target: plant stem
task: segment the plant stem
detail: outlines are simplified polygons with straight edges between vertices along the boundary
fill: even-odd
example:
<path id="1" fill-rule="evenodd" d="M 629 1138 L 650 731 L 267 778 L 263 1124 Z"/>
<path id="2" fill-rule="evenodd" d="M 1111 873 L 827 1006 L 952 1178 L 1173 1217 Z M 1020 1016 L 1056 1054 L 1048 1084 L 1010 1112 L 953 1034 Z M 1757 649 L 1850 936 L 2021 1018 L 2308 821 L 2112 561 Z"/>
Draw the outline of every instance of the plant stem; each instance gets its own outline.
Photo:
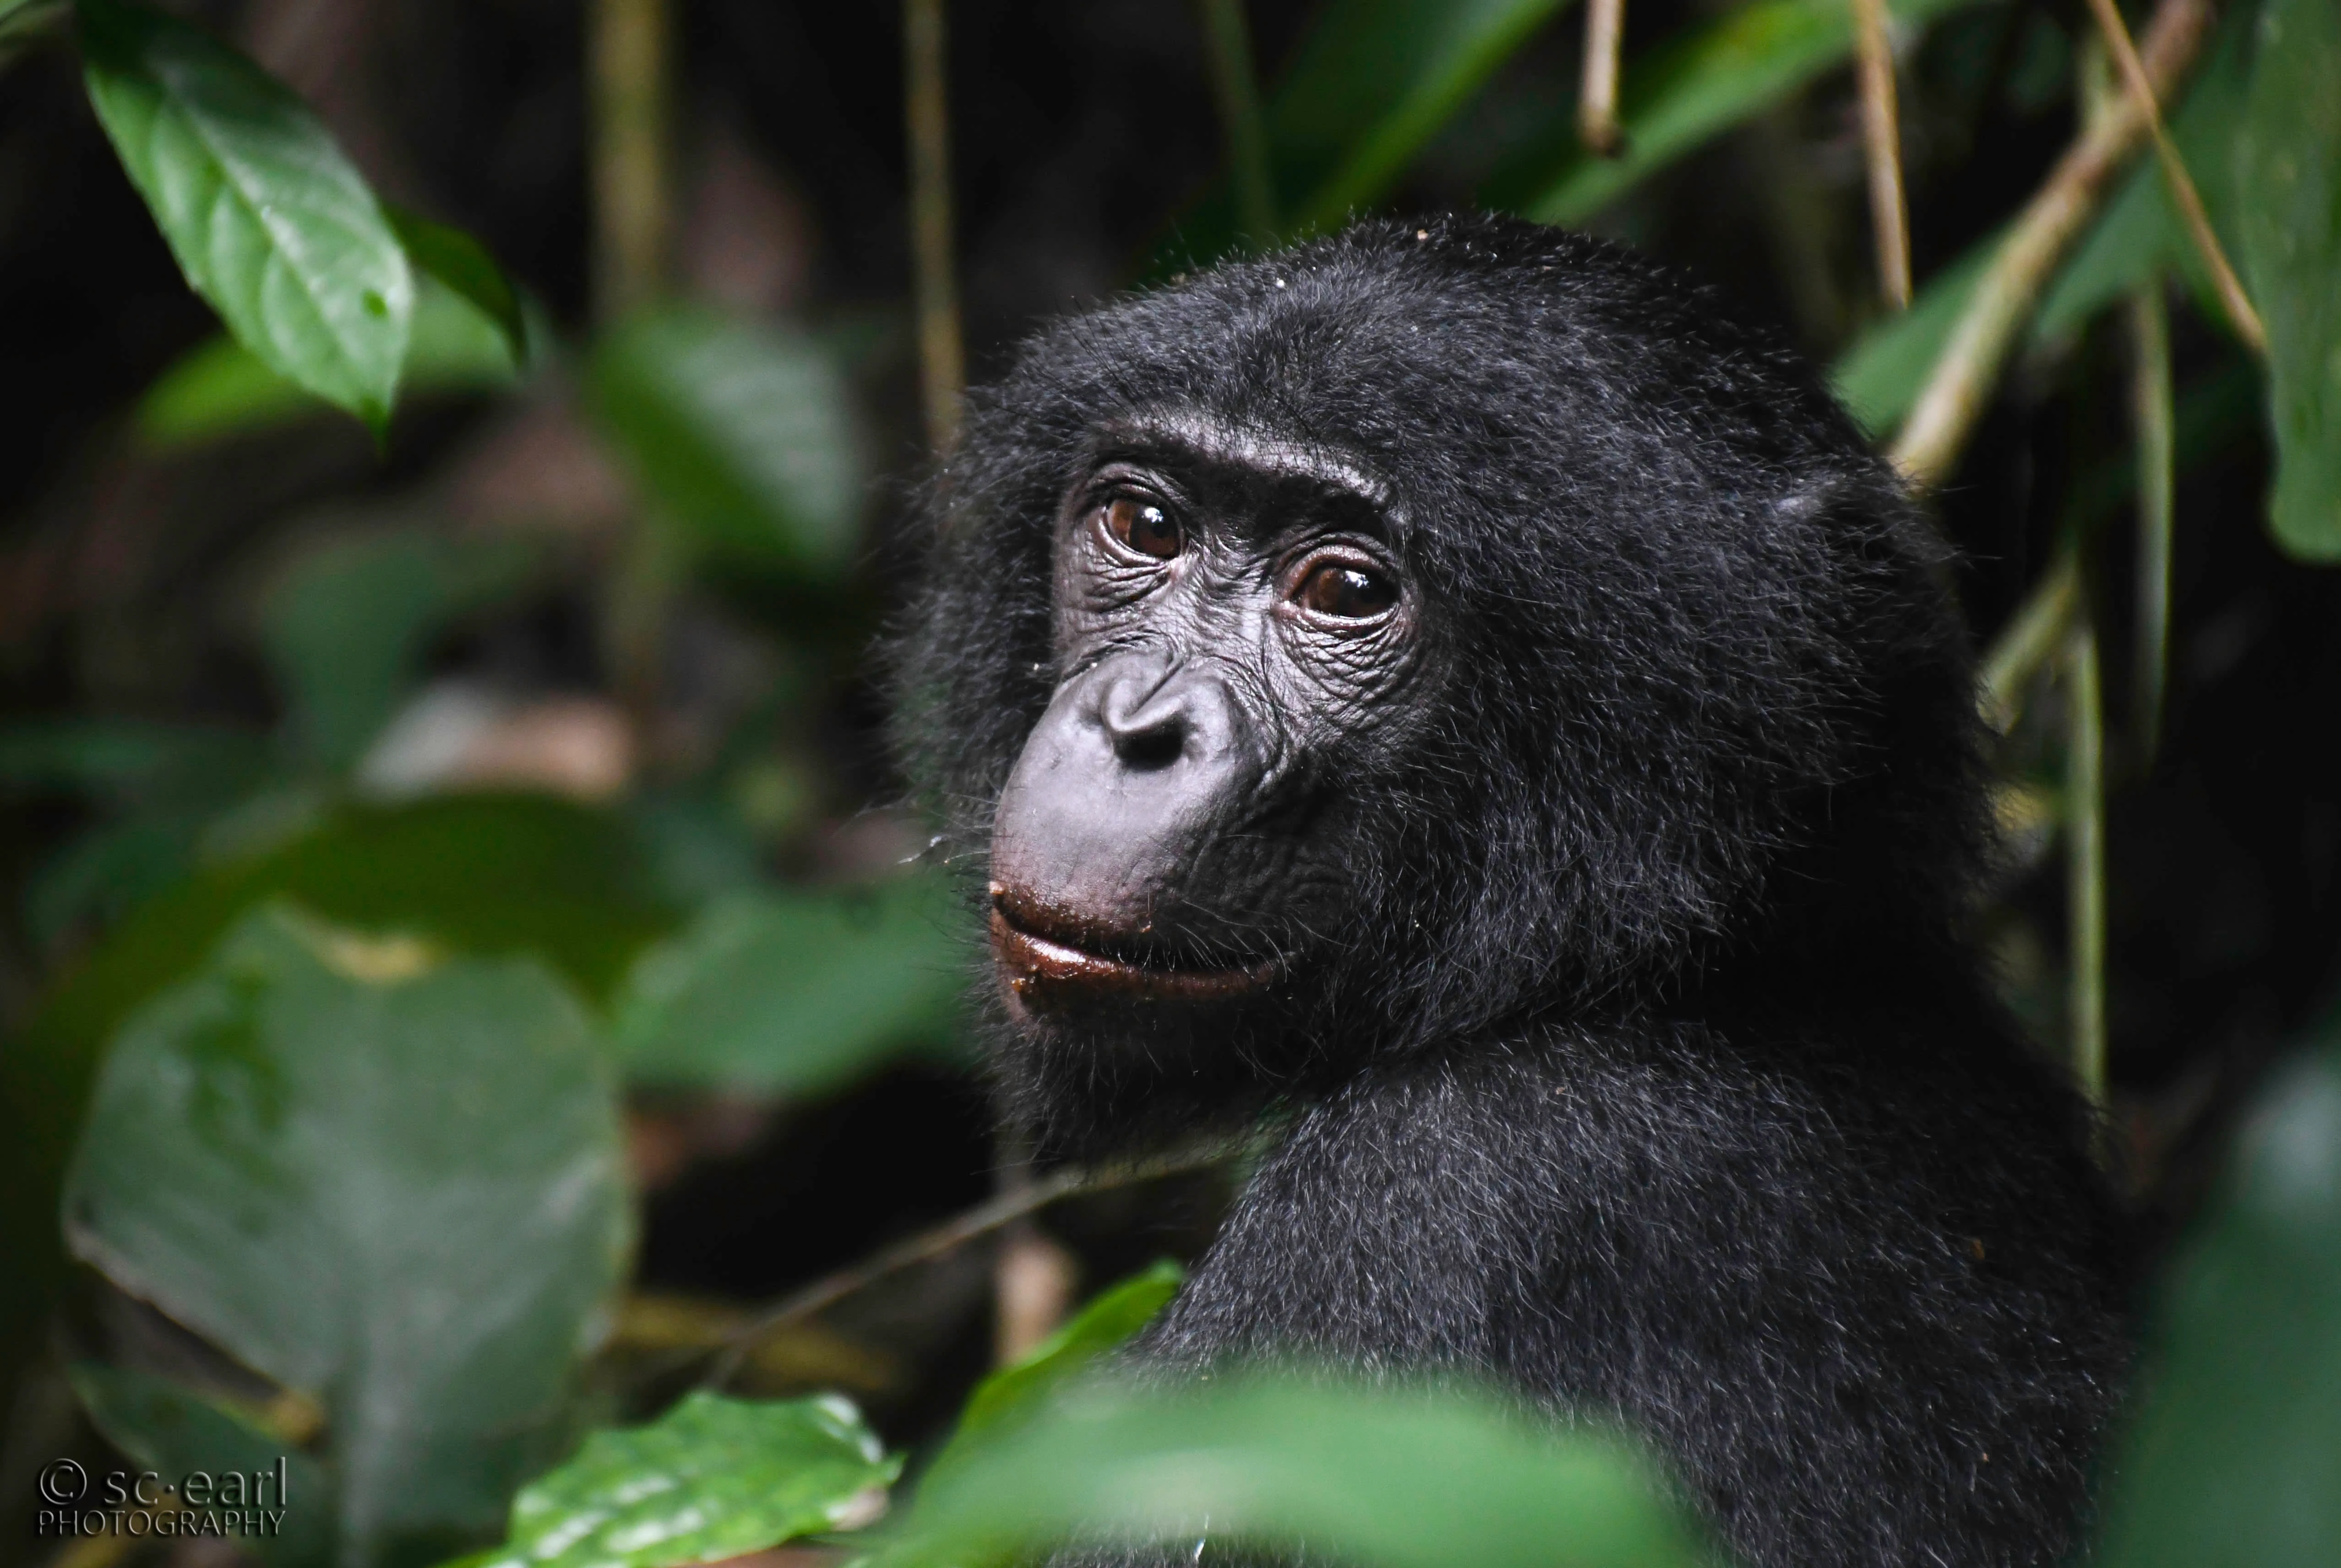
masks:
<path id="1" fill-rule="evenodd" d="M 1931 488 L 1948 476 L 2056 268 L 2093 216 L 2117 172 L 2147 135 L 2147 117 L 2134 96 L 2127 95 L 2085 126 L 2014 224 L 1951 333 L 1892 451 L 1892 459 L 1914 487 Z M 2160 0 L 2146 36 L 2142 63 L 2151 85 L 2167 94 L 2200 52 L 2211 22 L 2208 0 Z"/>
<path id="2" fill-rule="evenodd" d="M 2067 799 L 2068 874 L 2069 1028 L 2073 1065 L 2077 1081 L 2095 1104 L 2104 1105 L 2107 1089 L 2107 1045 L 2105 1004 L 2106 925 L 2102 699 L 2097 642 L 2085 610 L 2077 614 L 2065 647 L 2067 676 Z"/>
<path id="3" fill-rule="evenodd" d="M 1250 32 L 1242 0 L 1201 0 L 1210 70 L 1222 125 L 1240 225 L 1253 249 L 1271 248 L 1278 237 L 1278 217 Z"/>
<path id="4" fill-rule="evenodd" d="M 1140 1162 L 1093 1168 L 1064 1168 L 1003 1189 L 992 1198 L 941 1224 L 875 1253 L 862 1262 L 829 1274 L 784 1297 L 734 1333 L 703 1381 L 703 1387 L 721 1388 L 733 1377 L 759 1340 L 812 1316 L 890 1275 L 944 1255 L 968 1243 L 1026 1217 L 1065 1197 L 1116 1189 L 1208 1168 L 1236 1157 L 1241 1144 L 1214 1143 Z"/>
<path id="5" fill-rule="evenodd" d="M 1588 0 L 1579 115 L 1579 135 L 1588 148 L 1602 157 L 1615 157 L 1623 149 L 1618 118 L 1618 91 L 1619 75 L 1624 0 Z"/>
<path id="6" fill-rule="evenodd" d="M 2020 604 L 1982 660 L 1979 673 L 1980 704 L 1987 723 L 2001 734 L 2010 730 L 2022 709 L 2025 690 L 2035 674 L 2060 644 L 2077 600 L 2077 571 L 2070 550 L 2061 554 Z"/>
<path id="7" fill-rule="evenodd" d="M 2211 225 L 2197 189 L 2167 130 L 2159 107 L 2157 93 L 2114 0 L 2088 0 L 2097 24 L 2121 73 L 2129 94 L 2146 115 L 2170 195 L 2207 270 L 2237 335 L 2257 355 L 2264 358 L 2268 351 L 2266 330 Z"/>
<path id="8" fill-rule="evenodd" d="M 948 452 L 957 442 L 964 375 L 964 355 L 955 271 L 947 87 L 947 46 L 944 0 L 903 0 L 906 125 L 910 170 L 910 204 L 923 410 L 930 444 L 938 454 Z"/>
<path id="9" fill-rule="evenodd" d="M 1881 295 L 1892 310 L 1907 309 L 1912 294 L 1908 207 L 1901 165 L 1895 66 L 1884 0 L 1851 0 L 1857 25 L 1859 87 L 1878 275 Z"/>
<path id="10" fill-rule="evenodd" d="M 2168 323 L 2161 277 L 2157 275 L 2138 289 L 2127 304 L 2133 351 L 2132 408 L 2136 436 L 2137 500 L 2136 707 L 2140 757 L 2150 760 L 2157 747 L 2166 683 L 2175 511 L 2176 422 Z"/>
<path id="11" fill-rule="evenodd" d="M 590 35 L 593 168 L 597 245 L 595 279 L 598 312 L 606 321 L 653 297 L 662 285 L 671 225 L 667 178 L 669 21 L 665 0 L 593 0 Z"/>

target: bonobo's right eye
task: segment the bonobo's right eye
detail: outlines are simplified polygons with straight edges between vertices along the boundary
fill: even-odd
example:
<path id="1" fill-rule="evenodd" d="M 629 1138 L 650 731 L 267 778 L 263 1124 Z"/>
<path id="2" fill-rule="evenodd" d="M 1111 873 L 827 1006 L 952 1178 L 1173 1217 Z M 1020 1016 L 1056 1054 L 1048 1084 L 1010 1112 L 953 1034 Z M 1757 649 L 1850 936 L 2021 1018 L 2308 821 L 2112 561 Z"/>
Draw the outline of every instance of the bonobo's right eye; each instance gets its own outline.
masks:
<path id="1" fill-rule="evenodd" d="M 1169 560 L 1178 555 L 1183 545 L 1182 533 L 1175 520 L 1161 506 L 1138 496 L 1124 494 L 1112 497 L 1098 507 L 1098 525 L 1120 546 L 1159 560 Z"/>

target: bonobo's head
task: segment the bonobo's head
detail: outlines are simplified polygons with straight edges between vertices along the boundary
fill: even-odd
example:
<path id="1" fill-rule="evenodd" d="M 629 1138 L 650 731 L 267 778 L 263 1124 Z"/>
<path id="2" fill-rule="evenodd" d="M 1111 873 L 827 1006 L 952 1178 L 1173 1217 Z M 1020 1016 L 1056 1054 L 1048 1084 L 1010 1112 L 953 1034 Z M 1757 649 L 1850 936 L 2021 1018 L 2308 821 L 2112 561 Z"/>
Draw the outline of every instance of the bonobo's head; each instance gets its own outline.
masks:
<path id="1" fill-rule="evenodd" d="M 1973 834 L 1970 679 L 1939 547 L 1807 367 L 1679 281 L 1602 243 L 1504 219 L 1374 224 L 1067 320 L 1035 336 L 1004 381 L 973 396 L 965 439 L 934 485 L 929 577 L 895 656 L 900 734 L 911 771 L 983 902 L 1011 1102 L 1047 1146 L 1071 1152 L 1180 1125 L 1266 1093 L 1305 1092 L 1378 1054 L 1468 1046 L 1537 1016 L 1695 1005 L 1719 986 L 1884 984 L 1948 953 Z"/>

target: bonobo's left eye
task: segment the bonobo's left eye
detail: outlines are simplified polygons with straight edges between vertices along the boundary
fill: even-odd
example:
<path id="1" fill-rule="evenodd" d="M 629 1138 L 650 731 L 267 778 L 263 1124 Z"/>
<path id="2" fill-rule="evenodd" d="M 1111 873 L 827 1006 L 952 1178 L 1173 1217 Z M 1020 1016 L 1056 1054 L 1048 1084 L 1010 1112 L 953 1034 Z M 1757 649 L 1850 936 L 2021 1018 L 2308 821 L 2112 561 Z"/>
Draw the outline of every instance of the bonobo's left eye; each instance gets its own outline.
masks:
<path id="1" fill-rule="evenodd" d="M 1180 554 L 1184 541 L 1178 524 L 1162 507 L 1136 495 L 1116 495 L 1099 508 L 1099 522 L 1103 530 L 1123 547 L 1159 560 L 1170 560 Z"/>
<path id="2" fill-rule="evenodd" d="M 1302 608 L 1321 615 L 1346 620 L 1370 620 L 1382 615 L 1395 604 L 1399 596 L 1399 586 L 1388 576 L 1361 563 L 1346 559 L 1320 562 L 1307 571 L 1292 596 Z"/>

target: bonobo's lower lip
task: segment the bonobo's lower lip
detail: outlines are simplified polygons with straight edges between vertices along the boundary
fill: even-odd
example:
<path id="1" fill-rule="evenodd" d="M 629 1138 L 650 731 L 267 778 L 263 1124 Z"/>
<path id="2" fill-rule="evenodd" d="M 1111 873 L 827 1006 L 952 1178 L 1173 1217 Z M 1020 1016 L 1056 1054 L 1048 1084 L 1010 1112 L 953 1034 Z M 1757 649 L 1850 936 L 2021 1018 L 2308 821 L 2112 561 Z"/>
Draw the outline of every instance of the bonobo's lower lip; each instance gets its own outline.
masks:
<path id="1" fill-rule="evenodd" d="M 995 955 L 1018 999 L 1039 1006 L 1056 997 L 1116 996 L 1155 1001 L 1194 1003 L 1230 1000 L 1261 990 L 1275 980 L 1278 966 L 1267 962 L 1242 967 L 1201 968 L 1135 962 L 1083 946 L 1060 934 L 1039 931 L 1034 912 L 1020 907 L 1013 916 L 1009 912 L 1012 898 L 995 887 L 990 925 Z"/>

